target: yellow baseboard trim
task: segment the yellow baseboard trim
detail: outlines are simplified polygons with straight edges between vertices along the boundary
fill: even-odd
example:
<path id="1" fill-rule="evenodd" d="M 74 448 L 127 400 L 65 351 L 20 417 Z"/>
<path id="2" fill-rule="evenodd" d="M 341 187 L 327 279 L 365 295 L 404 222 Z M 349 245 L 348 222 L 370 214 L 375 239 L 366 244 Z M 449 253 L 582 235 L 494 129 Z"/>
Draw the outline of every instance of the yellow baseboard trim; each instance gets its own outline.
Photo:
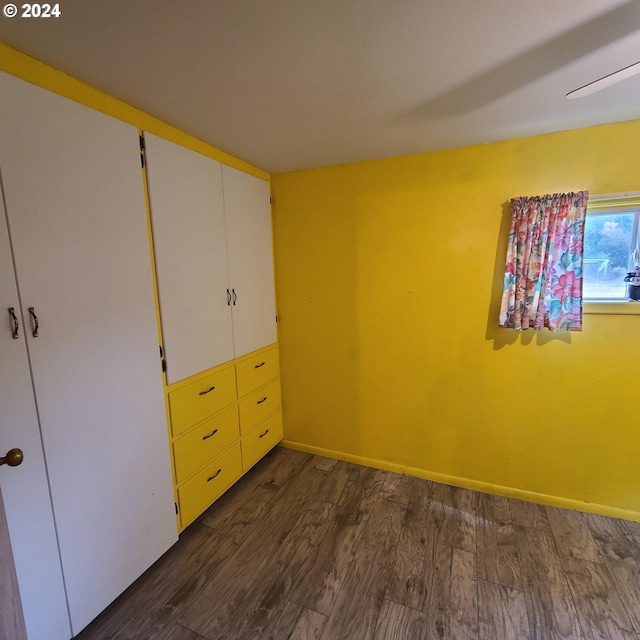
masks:
<path id="1" fill-rule="evenodd" d="M 489 483 L 462 477 L 449 475 L 381 460 L 364 457 L 296 442 L 284 439 L 279 446 L 320 456 L 327 457 L 392 472 L 405 474 L 440 483 L 510 498 L 514 498 L 543 505 L 562 508 L 637 522 L 640 522 L 640 512 L 607 505 L 592 503 Z"/>

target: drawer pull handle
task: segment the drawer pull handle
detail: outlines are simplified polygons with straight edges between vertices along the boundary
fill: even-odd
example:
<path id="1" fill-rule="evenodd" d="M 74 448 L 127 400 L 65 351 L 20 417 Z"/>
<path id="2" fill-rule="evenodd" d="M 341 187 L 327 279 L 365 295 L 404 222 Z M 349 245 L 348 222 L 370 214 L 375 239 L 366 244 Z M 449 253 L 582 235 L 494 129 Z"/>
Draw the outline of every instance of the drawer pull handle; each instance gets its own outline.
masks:
<path id="1" fill-rule="evenodd" d="M 29 306 L 28 311 L 31 316 L 33 324 L 33 329 L 32 334 L 34 338 L 38 338 L 39 321 L 37 315 L 36 315 L 34 307 L 30 307 Z"/>
<path id="2" fill-rule="evenodd" d="M 266 364 L 266 362 L 261 362 L 261 363 L 254 366 L 255 370 L 256 369 L 260 368 Z"/>
<path id="3" fill-rule="evenodd" d="M 221 468 L 217 470 L 214 475 L 210 476 L 207 480 L 207 482 L 209 482 L 216 478 L 222 471 L 222 468 Z"/>
<path id="4" fill-rule="evenodd" d="M 218 429 L 214 429 L 212 432 L 202 437 L 202 439 L 203 441 L 208 439 L 213 436 L 218 432 Z"/>
<path id="5" fill-rule="evenodd" d="M 268 434 L 270 430 L 268 429 L 266 429 L 265 432 L 260 435 L 259 438 L 263 438 L 264 437 Z"/>
<path id="6" fill-rule="evenodd" d="M 209 388 L 200 392 L 199 393 L 200 396 L 206 395 L 207 394 L 214 390 L 215 390 L 215 386 L 213 386 Z"/>
<path id="7" fill-rule="evenodd" d="M 13 326 L 12 335 L 13 339 L 19 339 L 19 323 L 18 319 L 15 314 L 15 308 L 12 307 L 7 309 L 10 316 Z"/>
<path id="8" fill-rule="evenodd" d="M 269 398 L 265 396 L 266 397 L 264 397 L 260 400 L 257 401 L 257 403 L 258 405 L 263 403 Z"/>

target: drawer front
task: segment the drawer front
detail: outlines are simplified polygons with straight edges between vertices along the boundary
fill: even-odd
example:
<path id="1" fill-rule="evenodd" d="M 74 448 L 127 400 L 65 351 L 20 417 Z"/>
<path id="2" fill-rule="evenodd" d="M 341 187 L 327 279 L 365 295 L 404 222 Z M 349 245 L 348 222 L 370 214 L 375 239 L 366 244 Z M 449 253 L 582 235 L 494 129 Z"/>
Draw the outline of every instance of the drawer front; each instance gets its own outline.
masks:
<path id="1" fill-rule="evenodd" d="M 194 520 L 231 486 L 242 475 L 242 467 L 240 446 L 236 445 L 222 455 L 178 489 L 178 497 L 180 505 L 180 512 L 181 524 L 183 528 L 187 526 Z"/>
<path id="2" fill-rule="evenodd" d="M 176 479 L 177 484 L 181 484 L 209 462 L 213 460 L 231 445 L 238 441 L 239 435 L 238 415 L 236 407 L 232 407 L 221 414 L 193 429 L 173 444 Z"/>
<path id="3" fill-rule="evenodd" d="M 246 398 L 239 403 L 240 425 L 240 430 L 242 435 L 246 435 L 257 425 L 281 406 L 280 381 L 277 379 Z"/>
<path id="4" fill-rule="evenodd" d="M 278 412 L 266 420 L 246 436 L 241 439 L 242 451 L 243 471 L 247 471 L 252 466 L 260 459 L 283 438 L 282 414 L 279 410 Z"/>
<path id="5" fill-rule="evenodd" d="M 254 356 L 242 361 L 236 365 L 236 369 L 238 390 L 238 397 L 240 398 L 262 386 L 266 383 L 279 375 L 279 368 L 277 347 L 275 346 Z"/>
<path id="6" fill-rule="evenodd" d="M 234 367 L 229 367 L 169 393 L 169 403 L 171 419 L 171 429 L 174 436 L 180 435 L 195 425 L 225 408 L 236 400 Z"/>

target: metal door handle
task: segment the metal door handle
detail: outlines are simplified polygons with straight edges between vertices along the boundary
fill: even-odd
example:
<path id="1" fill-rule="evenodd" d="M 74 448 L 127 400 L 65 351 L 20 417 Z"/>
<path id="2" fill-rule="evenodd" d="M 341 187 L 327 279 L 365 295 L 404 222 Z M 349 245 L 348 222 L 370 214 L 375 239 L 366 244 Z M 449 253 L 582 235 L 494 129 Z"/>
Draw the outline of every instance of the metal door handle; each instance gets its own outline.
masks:
<path id="1" fill-rule="evenodd" d="M 231 293 L 230 289 L 226 289 L 227 295 L 227 305 L 230 306 L 231 306 Z"/>
<path id="2" fill-rule="evenodd" d="M 29 307 L 28 310 L 31 316 L 33 323 L 33 332 L 32 334 L 34 338 L 38 338 L 38 333 L 39 323 L 38 319 L 35 313 L 34 307 Z"/>
<path id="3" fill-rule="evenodd" d="M 237 295 L 234 288 L 233 290 L 232 288 L 233 300 L 233 306 L 235 306 L 237 301 Z"/>
<path id="4" fill-rule="evenodd" d="M 22 463 L 24 457 L 22 450 L 18 448 L 14 448 L 7 452 L 6 456 L 0 458 L 0 465 L 6 464 L 13 467 L 18 466 Z"/>
<path id="5" fill-rule="evenodd" d="M 15 314 L 15 309 L 12 307 L 8 309 L 11 320 L 13 324 L 13 328 L 12 335 L 13 339 L 19 339 L 18 329 L 19 331 L 19 324 L 18 319 Z"/>

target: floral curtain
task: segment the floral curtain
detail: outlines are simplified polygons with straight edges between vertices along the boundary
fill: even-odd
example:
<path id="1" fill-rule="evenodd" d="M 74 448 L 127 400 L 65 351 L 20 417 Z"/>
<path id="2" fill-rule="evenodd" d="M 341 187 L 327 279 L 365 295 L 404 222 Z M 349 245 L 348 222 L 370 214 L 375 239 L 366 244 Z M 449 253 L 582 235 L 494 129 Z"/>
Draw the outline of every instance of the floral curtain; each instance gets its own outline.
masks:
<path id="1" fill-rule="evenodd" d="M 552 331 L 582 331 L 582 292 L 584 223 L 588 198 L 587 190 L 573 193 L 514 198 L 511 202 L 511 220 L 499 326 L 519 331 L 531 328 L 539 330 L 545 327 Z"/>

